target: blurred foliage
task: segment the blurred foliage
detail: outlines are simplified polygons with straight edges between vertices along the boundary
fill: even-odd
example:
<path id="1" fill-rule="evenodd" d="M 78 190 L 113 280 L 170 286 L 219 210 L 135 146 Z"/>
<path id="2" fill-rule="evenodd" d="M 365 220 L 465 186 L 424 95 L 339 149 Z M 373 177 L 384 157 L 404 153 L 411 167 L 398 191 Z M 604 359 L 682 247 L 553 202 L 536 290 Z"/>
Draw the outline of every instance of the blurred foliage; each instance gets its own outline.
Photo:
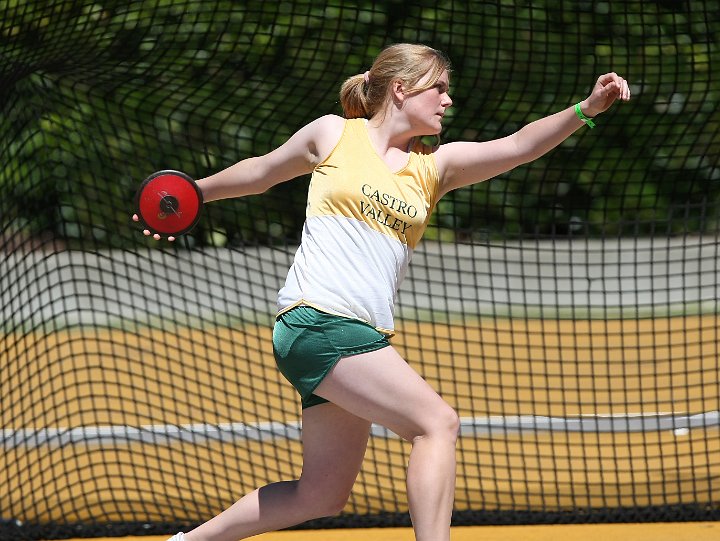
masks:
<path id="1" fill-rule="evenodd" d="M 50 233 L 74 246 L 127 246 L 144 241 L 129 221 L 135 189 L 146 175 L 158 169 L 176 168 L 200 178 L 249 156 L 268 152 L 313 117 L 340 112 L 336 93 L 345 77 L 365 71 L 382 47 L 398 41 L 423 42 L 447 52 L 454 64 L 451 93 L 455 104 L 447 118 L 444 140 L 484 140 L 508 135 L 526 123 L 584 99 L 599 74 L 613 69 L 631 81 L 633 100 L 600 117 L 594 130 L 582 129 L 551 154 L 493 180 L 449 194 L 441 201 L 428 237 L 462 241 L 554 235 L 601 236 L 698 233 L 717 230 L 720 185 L 720 83 L 711 68 L 719 57 L 720 10 L 716 1 L 617 2 L 552 0 L 479 2 L 452 0 L 329 1 L 239 2 L 224 0 L 87 1 L 0 0 L 0 190 L 0 239 L 21 232 L 31 237 Z M 277 186 L 264 195 L 206 205 L 206 217 L 186 240 L 189 245 L 264 243 L 283 243 L 297 238 L 303 221 L 307 178 Z"/>

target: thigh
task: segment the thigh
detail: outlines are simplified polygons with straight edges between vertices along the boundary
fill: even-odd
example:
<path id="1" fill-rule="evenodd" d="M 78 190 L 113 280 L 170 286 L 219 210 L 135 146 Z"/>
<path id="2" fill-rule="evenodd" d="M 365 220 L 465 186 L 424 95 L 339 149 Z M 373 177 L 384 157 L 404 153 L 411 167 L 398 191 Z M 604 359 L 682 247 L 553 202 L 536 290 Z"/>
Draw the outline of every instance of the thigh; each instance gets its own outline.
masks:
<path id="1" fill-rule="evenodd" d="M 336 493 L 349 492 L 354 483 L 362 464 L 369 436 L 370 422 L 355 415 L 331 403 L 323 403 L 303 410 L 302 436 L 303 446 L 303 468 L 300 481 L 304 488 L 325 492 Z"/>
<path id="2" fill-rule="evenodd" d="M 349 318 L 334 315 L 303 305 L 279 315 L 273 329 L 273 351 L 277 365 L 281 372 L 292 384 L 301 396 L 303 409 L 326 401 L 313 393 L 315 389 L 340 358 L 379 349 L 389 345 L 387 337 L 365 322 Z"/>
<path id="3" fill-rule="evenodd" d="M 355 415 L 386 427 L 410 442 L 417 436 L 426 434 L 439 427 L 453 427 L 457 421 L 457 414 L 439 395 L 399 354 L 391 345 L 375 351 L 342 358 L 317 387 L 315 393 Z"/>

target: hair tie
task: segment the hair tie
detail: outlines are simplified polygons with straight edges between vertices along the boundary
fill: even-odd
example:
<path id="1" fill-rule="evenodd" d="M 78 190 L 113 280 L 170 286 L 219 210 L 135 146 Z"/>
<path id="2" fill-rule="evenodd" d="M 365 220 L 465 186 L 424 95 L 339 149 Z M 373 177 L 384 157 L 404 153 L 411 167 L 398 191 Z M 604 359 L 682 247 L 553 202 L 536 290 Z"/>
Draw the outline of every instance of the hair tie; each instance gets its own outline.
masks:
<path id="1" fill-rule="evenodd" d="M 369 71 L 365 71 L 363 75 L 365 83 L 365 84 L 369 84 L 370 76 Z"/>

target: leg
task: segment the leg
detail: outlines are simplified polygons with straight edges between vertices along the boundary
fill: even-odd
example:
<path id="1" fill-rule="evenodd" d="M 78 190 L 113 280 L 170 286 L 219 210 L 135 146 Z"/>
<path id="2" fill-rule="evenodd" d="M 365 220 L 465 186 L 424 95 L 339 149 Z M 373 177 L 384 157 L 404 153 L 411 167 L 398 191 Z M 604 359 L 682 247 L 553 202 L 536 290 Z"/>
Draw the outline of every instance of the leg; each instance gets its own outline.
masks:
<path id="1" fill-rule="evenodd" d="M 319 386 L 315 393 L 360 417 L 381 424 L 413 444 L 407 474 L 408 501 L 417 541 L 448 541 L 455 486 L 456 466 L 455 447 L 459 425 L 458 415 L 400 356 L 392 347 L 341 359 Z"/>
<path id="2" fill-rule="evenodd" d="M 333 404 L 326 403 L 311 407 L 303 411 L 303 469 L 299 480 L 274 483 L 249 493 L 223 512 L 184 536 L 186 541 L 234 541 L 264 532 L 277 530 L 295 525 L 310 519 L 337 514 L 343 509 L 361 466 L 367 445 L 370 423 L 343 410 Z"/>

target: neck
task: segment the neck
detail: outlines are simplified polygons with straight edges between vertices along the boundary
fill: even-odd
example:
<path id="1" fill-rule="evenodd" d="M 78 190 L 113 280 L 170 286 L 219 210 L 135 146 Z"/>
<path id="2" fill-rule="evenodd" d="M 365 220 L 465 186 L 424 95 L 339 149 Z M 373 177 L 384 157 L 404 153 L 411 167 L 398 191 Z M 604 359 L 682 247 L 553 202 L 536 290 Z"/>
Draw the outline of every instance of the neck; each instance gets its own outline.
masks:
<path id="1" fill-rule="evenodd" d="M 393 151 L 391 149 L 398 149 L 404 152 L 408 150 L 409 146 L 416 135 L 412 131 L 409 126 L 403 126 L 403 123 L 387 114 L 383 119 L 383 115 L 376 115 L 368 120 L 367 126 L 369 137 L 378 151 L 382 154 Z"/>

